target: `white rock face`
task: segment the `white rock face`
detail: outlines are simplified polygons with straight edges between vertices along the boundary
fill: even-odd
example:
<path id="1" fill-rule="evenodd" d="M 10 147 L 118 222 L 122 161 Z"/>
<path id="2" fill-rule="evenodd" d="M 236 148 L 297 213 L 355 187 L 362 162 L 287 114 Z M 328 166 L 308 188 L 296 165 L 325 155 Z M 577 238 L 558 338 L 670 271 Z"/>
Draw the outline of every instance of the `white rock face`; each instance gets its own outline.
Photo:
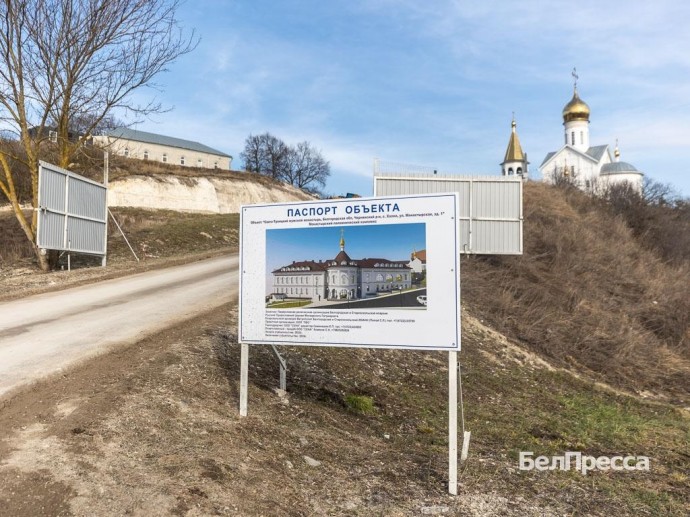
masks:
<path id="1" fill-rule="evenodd" d="M 108 207 L 133 207 L 207 213 L 238 213 L 242 204 L 284 202 L 308 200 L 313 198 L 296 188 L 286 185 L 264 185 L 253 181 L 234 178 L 201 177 L 195 178 L 158 175 L 153 177 L 143 176 L 132 176 L 110 182 L 108 194 Z"/>

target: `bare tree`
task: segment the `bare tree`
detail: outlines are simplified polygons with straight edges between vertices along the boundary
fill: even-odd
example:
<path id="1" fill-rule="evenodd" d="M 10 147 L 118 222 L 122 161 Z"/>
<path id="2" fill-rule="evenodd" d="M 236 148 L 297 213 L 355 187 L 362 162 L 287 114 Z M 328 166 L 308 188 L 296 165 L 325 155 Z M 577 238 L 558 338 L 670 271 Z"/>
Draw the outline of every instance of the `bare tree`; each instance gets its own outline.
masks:
<path id="1" fill-rule="evenodd" d="M 652 205 L 662 205 L 673 204 L 681 198 L 672 185 L 659 182 L 650 178 L 645 176 L 643 180 L 642 189 L 642 196 L 647 204 Z"/>
<path id="2" fill-rule="evenodd" d="M 27 238 L 32 241 L 41 269 L 48 270 L 48 263 L 36 245 L 36 210 L 29 221 L 22 212 L 16 188 L 22 174 L 30 174 L 33 208 L 37 207 L 38 185 L 38 163 L 48 148 L 52 149 L 58 165 L 66 169 L 95 130 L 107 123 L 113 110 L 127 111 L 140 118 L 163 109 L 155 102 L 140 106 L 132 102 L 132 92 L 146 86 L 154 86 L 153 79 L 178 57 L 192 51 L 198 42 L 193 32 L 187 36 L 178 25 L 176 16 L 179 0 L 6 0 L 0 4 L 0 122 L 10 128 L 20 146 L 0 145 L 0 190 L 9 201 Z"/>
<path id="3" fill-rule="evenodd" d="M 294 186 L 306 190 L 317 193 L 321 188 L 325 187 L 327 178 L 330 176 L 330 169 L 329 162 L 324 159 L 319 150 L 315 149 L 309 142 L 304 141 L 289 149 L 288 157 L 286 161 L 286 167 L 283 175 L 283 179 Z"/>
<path id="4" fill-rule="evenodd" d="M 319 151 L 306 141 L 300 143 L 295 146 L 288 146 L 280 139 L 267 132 L 258 136 L 251 135 L 246 139 L 244 151 L 240 155 L 246 171 L 262 174 L 288 183 L 306 191 L 318 194 L 325 185 L 327 179 L 330 175 L 330 167 Z"/>
<path id="5" fill-rule="evenodd" d="M 255 136 L 250 134 L 245 141 L 245 145 L 244 149 L 240 154 L 240 158 L 244 163 L 244 167 L 246 171 L 256 173 L 263 173 L 264 165 L 264 150 L 262 146 L 262 138 L 260 134 Z"/>
<path id="6" fill-rule="evenodd" d="M 289 148 L 282 140 L 267 132 L 263 134 L 255 136 L 251 135 L 246 139 L 244 151 L 239 155 L 245 164 L 245 170 L 265 175 L 277 180 L 283 179 Z"/>

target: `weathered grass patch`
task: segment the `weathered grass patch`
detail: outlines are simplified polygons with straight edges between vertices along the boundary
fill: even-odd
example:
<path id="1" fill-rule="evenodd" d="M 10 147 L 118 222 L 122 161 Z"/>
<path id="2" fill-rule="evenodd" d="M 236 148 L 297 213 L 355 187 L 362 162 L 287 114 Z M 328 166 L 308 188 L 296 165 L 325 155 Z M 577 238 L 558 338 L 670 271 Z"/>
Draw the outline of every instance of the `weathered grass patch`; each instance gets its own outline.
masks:
<path id="1" fill-rule="evenodd" d="M 370 414 L 374 412 L 374 401 L 373 397 L 364 395 L 349 394 L 345 396 L 345 402 L 348 408 L 356 413 L 365 414 Z"/>

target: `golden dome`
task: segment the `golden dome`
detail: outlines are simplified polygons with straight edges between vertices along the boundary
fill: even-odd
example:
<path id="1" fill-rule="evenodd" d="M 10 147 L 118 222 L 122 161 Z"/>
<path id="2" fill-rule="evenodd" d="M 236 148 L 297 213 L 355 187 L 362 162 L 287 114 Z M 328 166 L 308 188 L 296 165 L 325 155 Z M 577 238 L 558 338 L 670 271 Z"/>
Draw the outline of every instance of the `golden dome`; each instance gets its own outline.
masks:
<path id="1" fill-rule="evenodd" d="M 566 105 L 563 110 L 563 115 L 564 123 L 575 120 L 584 120 L 589 121 L 590 110 L 588 105 L 579 98 L 576 88 L 572 98 Z"/>

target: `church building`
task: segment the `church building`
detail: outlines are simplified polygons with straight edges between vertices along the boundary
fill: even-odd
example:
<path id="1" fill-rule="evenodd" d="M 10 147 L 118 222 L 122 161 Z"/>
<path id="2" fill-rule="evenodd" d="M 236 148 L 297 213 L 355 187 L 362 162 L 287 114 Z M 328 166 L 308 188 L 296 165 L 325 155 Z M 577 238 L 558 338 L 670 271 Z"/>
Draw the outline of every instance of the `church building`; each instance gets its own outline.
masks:
<path id="1" fill-rule="evenodd" d="M 294 262 L 273 271 L 273 294 L 283 294 L 289 298 L 310 299 L 314 302 L 325 300 L 339 300 L 358 299 L 398 289 L 410 289 L 412 280 L 411 269 L 406 261 L 394 261 L 383 258 L 367 258 L 355 260 L 350 257 L 345 250 L 345 238 L 341 230 L 340 251 L 332 260 L 313 260 Z"/>
<path id="2" fill-rule="evenodd" d="M 516 175 L 524 178 L 528 178 L 528 167 L 527 154 L 523 152 L 516 130 L 516 122 L 513 115 L 511 134 L 503 162 L 501 163 L 502 173 L 503 176 L 509 176 Z"/>
<path id="3" fill-rule="evenodd" d="M 577 75 L 573 74 L 575 81 L 572 99 L 563 107 L 564 144 L 559 150 L 548 153 L 539 168 L 545 182 L 558 183 L 562 181 L 569 181 L 584 190 L 595 193 L 611 185 L 627 182 L 637 190 L 641 191 L 643 174 L 629 163 L 620 161 L 620 153 L 616 144 L 613 160 L 607 144 L 591 146 L 589 128 L 590 120 L 590 108 L 579 96 L 577 88 Z"/>

